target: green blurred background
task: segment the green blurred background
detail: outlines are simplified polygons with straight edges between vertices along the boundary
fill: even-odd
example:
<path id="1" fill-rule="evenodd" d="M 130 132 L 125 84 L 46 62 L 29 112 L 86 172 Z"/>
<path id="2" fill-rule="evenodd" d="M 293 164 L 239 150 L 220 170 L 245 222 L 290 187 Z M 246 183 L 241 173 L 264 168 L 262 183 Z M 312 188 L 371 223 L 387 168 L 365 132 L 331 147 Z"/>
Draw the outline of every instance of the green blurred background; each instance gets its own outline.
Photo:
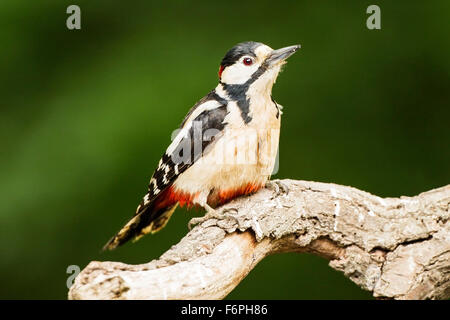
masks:
<path id="1" fill-rule="evenodd" d="M 90 260 L 112 260 L 130 263 L 142 263 L 158 257 L 187 233 L 187 223 L 194 213 L 179 209 L 163 231 L 109 253 L 100 253 L 101 246 L 130 218 L 145 192 L 148 181 L 174 130 L 190 107 L 217 84 L 218 65 L 225 52 L 236 43 L 248 40 L 262 41 L 274 48 L 300 43 L 303 47 L 289 62 L 274 88 L 273 96 L 284 108 L 280 147 L 280 169 L 275 177 L 332 182 L 356 187 L 381 196 L 412 195 L 450 183 L 450 80 L 450 1 L 218 1 L 187 2 L 115 1 L 45 1 L 3 0 L 0 4 L 0 49 L 1 94 L 0 135 L 1 147 L 0 170 L 0 298 L 66 299 L 66 268 L 70 265 L 86 266 Z M 268 257 L 228 296 L 237 299 L 365 299 L 371 297 L 339 273 L 328 267 L 326 260 L 311 255 L 286 254 Z M 71 4 L 80 5 L 82 13 L 82 30 L 69 31 L 66 27 L 66 7 Z M 382 30 L 366 29 L 366 6 L 376 3 L 381 7 Z"/>

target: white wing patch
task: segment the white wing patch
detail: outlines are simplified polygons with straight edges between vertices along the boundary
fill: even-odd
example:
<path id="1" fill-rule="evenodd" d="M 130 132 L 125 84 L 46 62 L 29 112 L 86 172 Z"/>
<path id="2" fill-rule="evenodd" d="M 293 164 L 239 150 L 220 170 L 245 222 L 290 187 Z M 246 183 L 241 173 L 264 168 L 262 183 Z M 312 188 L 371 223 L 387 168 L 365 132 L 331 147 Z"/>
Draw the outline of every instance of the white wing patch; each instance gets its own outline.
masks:
<path id="1" fill-rule="evenodd" d="M 157 185 L 157 180 L 154 178 L 152 178 L 150 182 L 150 185 L 153 185 L 152 192 L 153 190 L 153 194 L 155 194 L 155 195 L 159 193 L 160 191 Z"/>
<path id="2" fill-rule="evenodd" d="M 169 181 L 167 178 L 167 174 L 168 174 L 170 170 L 169 166 L 166 165 L 164 171 L 165 169 L 165 173 L 163 177 L 163 181 L 166 185 L 167 183 L 168 185 Z"/>
<path id="3" fill-rule="evenodd" d="M 212 109 L 218 108 L 222 106 L 218 101 L 214 100 L 208 100 L 208 101 L 198 106 L 192 113 L 187 120 L 183 127 L 176 136 L 175 138 L 169 146 L 166 151 L 167 154 L 170 155 L 176 150 L 183 138 L 187 137 L 191 128 L 193 124 L 193 120 L 199 116 L 199 115 L 205 111 L 214 110 Z"/>

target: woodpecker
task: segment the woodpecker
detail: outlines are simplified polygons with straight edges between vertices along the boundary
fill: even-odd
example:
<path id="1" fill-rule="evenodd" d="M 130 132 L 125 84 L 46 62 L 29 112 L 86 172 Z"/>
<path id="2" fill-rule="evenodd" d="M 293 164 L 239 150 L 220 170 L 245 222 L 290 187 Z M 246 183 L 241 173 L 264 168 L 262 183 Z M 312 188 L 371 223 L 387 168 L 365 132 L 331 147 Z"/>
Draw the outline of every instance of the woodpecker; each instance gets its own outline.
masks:
<path id="1" fill-rule="evenodd" d="M 272 88 L 282 67 L 288 58 L 299 49 L 301 45 L 295 45 L 276 50 L 262 43 L 250 41 L 237 44 L 228 51 L 222 60 L 218 71 L 219 85 L 193 106 L 182 122 L 177 134 L 163 155 L 151 178 L 148 189 L 131 220 L 105 245 L 104 249 L 112 250 L 130 240 L 136 240 L 149 233 L 155 233 L 165 226 L 178 205 L 189 207 L 195 206 L 204 208 L 207 212 L 204 217 L 192 219 L 190 223 L 199 223 L 211 217 L 217 217 L 221 215 L 213 208 L 237 197 L 253 193 L 264 187 L 269 180 L 275 163 L 278 147 L 282 108 L 272 97 Z"/>

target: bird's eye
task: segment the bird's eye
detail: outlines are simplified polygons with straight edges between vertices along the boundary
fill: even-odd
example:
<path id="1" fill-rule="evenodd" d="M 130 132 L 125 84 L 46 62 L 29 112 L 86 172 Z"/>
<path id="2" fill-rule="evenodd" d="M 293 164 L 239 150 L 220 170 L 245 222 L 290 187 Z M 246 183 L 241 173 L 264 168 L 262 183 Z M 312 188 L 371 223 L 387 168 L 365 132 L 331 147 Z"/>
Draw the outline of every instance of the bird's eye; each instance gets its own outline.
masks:
<path id="1" fill-rule="evenodd" d="M 243 61 L 244 65 L 249 66 L 253 64 L 253 60 L 252 59 L 247 57 L 248 58 L 244 58 Z"/>

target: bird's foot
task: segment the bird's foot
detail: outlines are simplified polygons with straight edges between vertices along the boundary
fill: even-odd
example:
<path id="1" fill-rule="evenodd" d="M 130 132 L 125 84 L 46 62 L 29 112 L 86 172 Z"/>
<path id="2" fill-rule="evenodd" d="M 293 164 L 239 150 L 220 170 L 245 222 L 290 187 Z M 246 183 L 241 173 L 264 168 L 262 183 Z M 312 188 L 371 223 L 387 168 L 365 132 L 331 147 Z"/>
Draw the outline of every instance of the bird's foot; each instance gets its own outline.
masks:
<path id="1" fill-rule="evenodd" d="M 226 208 L 221 211 L 222 217 L 223 217 L 232 219 L 236 221 L 236 223 L 239 223 L 237 216 L 238 212 L 238 209 L 234 208 Z M 230 214 L 231 213 L 233 214 Z"/>
<path id="2" fill-rule="evenodd" d="M 284 193 L 285 194 L 287 195 L 289 192 L 289 188 L 286 184 L 279 180 L 270 180 L 266 183 L 265 187 L 271 190 L 274 190 L 275 196 L 278 196 Z"/>
<path id="3" fill-rule="evenodd" d="M 210 219 L 215 219 L 220 220 L 224 218 L 231 218 L 237 221 L 237 218 L 232 214 L 228 214 L 229 212 L 233 212 L 237 215 L 238 210 L 234 208 L 227 208 L 223 210 L 220 213 L 219 211 L 212 208 L 208 205 L 204 205 L 207 212 L 204 216 L 192 218 L 189 222 L 188 225 L 189 230 L 191 230 L 194 225 L 200 224 Z"/>
<path id="4" fill-rule="evenodd" d="M 201 217 L 197 217 L 193 218 L 188 222 L 188 227 L 190 231 L 194 225 L 200 224 L 206 221 L 206 220 L 214 218 L 219 219 L 221 216 L 216 210 L 209 206 L 210 205 L 205 204 L 204 207 L 206 210 L 207 211 L 205 215 Z"/>

